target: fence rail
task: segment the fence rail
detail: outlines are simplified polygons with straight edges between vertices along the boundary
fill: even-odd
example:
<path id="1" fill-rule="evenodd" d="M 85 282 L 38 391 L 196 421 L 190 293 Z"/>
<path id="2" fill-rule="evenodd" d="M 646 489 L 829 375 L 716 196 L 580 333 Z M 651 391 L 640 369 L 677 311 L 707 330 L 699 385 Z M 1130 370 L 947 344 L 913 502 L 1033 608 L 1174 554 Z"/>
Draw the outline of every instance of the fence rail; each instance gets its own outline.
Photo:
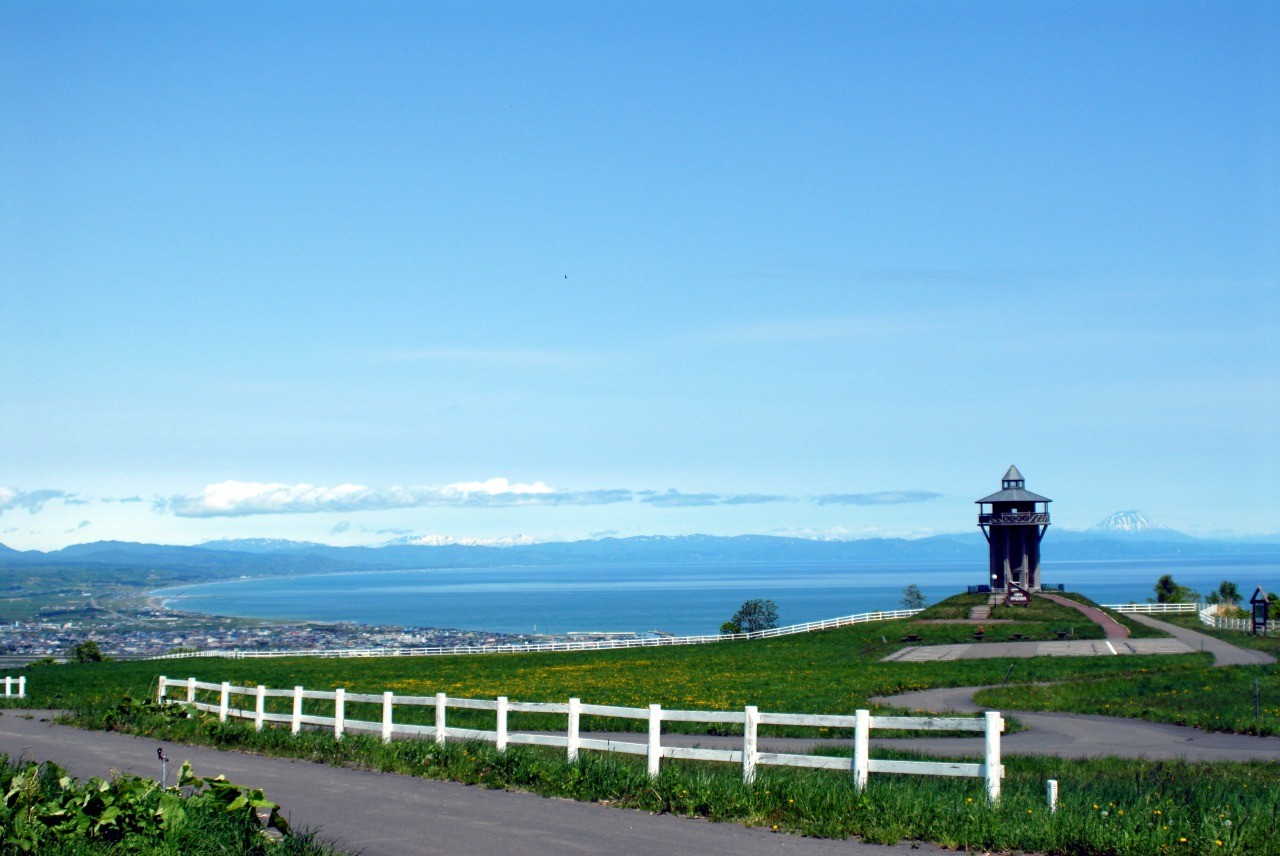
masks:
<path id="1" fill-rule="evenodd" d="M 755 640 L 837 628 L 863 623 L 911 617 L 923 610 L 895 610 L 872 612 L 746 633 L 712 635 L 647 637 L 641 638 L 480 646 L 372 648 L 251 651 L 221 649 L 160 655 L 149 659 L 162 660 L 217 657 L 235 659 L 290 657 L 308 657 L 335 658 L 401 656 L 431 656 L 475 654 L 552 652 L 594 650 L 607 650 L 701 644 L 738 640 Z"/>
<path id="2" fill-rule="evenodd" d="M 1253 630 L 1253 623 L 1251 618 L 1243 619 L 1221 617 L 1213 614 L 1214 606 L 1210 605 L 1199 611 L 1199 616 L 1201 623 L 1211 628 L 1233 630 L 1249 632 Z M 1280 632 L 1280 621 L 1267 621 L 1266 628 L 1266 633 Z"/>
<path id="3" fill-rule="evenodd" d="M 175 681 L 161 675 L 158 690 L 159 704 L 188 704 L 203 712 L 216 713 L 221 722 L 231 718 L 251 720 L 259 732 L 269 723 L 287 723 L 295 735 L 305 726 L 331 729 L 338 741 L 348 732 L 378 733 L 385 743 L 398 737 L 431 738 L 441 744 L 454 740 L 487 741 L 503 752 L 510 745 L 537 745 L 564 748 L 569 761 L 576 762 L 582 750 L 646 755 L 648 775 L 657 777 L 662 758 L 741 764 L 744 782 L 753 782 L 758 766 L 790 766 L 850 771 L 857 789 L 864 789 L 871 772 L 984 778 L 988 801 L 998 800 L 1002 778 L 1001 743 L 1004 722 L 999 712 L 987 712 L 981 717 L 927 717 L 873 716 L 865 709 L 850 715 L 823 715 L 761 712 L 753 705 L 738 711 L 665 710 L 656 703 L 643 708 L 588 704 L 571 697 L 567 703 L 519 702 L 502 695 L 492 700 L 448 697 L 444 692 L 429 696 L 347 693 L 343 687 L 330 692 L 307 690 L 300 686 L 284 690 L 197 681 L 194 677 Z M 985 757 L 983 763 L 966 763 L 872 759 L 869 750 L 870 730 L 875 729 L 982 732 L 985 737 Z M 851 757 L 760 752 L 757 732 L 761 725 L 854 729 Z M 661 743 L 663 722 L 700 722 L 743 726 L 741 749 L 712 749 L 666 746 Z M 581 717 L 587 715 L 646 721 L 648 738 L 643 742 L 581 737 Z M 510 731 L 510 713 L 562 714 L 568 718 L 564 733 Z M 494 712 L 493 730 L 450 727 L 447 712 L 451 708 Z M 411 724 L 395 721 L 395 706 L 434 708 L 434 725 Z M 349 719 L 346 714 L 349 702 L 381 705 L 381 721 Z M 291 698 L 290 713 L 267 711 L 269 698 Z M 321 715 L 304 713 L 306 700 L 330 701 Z"/>
<path id="4" fill-rule="evenodd" d="M 4 698 L 25 698 L 26 677 L 22 676 L 15 678 L 6 676 L 3 680 L 4 682 Z M 13 690 L 16 685 L 16 694 Z"/>
<path id="5" fill-rule="evenodd" d="M 1186 603 L 1132 603 L 1103 605 L 1103 608 L 1123 613 L 1157 614 L 1176 613 L 1195 613 L 1200 609 L 1199 604 L 1192 602 Z"/>

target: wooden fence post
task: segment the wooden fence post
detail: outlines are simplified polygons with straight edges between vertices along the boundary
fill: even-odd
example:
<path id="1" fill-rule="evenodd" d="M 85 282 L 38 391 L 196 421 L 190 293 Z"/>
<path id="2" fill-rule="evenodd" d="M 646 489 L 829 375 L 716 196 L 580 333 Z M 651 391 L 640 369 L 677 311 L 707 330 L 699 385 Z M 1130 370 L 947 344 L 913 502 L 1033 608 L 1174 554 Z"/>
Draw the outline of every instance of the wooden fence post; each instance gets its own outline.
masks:
<path id="1" fill-rule="evenodd" d="M 569 762 L 576 762 L 578 758 L 580 745 L 580 730 L 581 702 L 579 698 L 569 698 L 568 709 L 567 742 L 567 757 Z"/>
<path id="2" fill-rule="evenodd" d="M 335 740 L 341 740 L 343 736 L 345 728 L 345 688 L 336 688 L 334 692 L 334 702 L 335 706 L 334 719 L 334 734 Z"/>
<path id="3" fill-rule="evenodd" d="M 301 730 L 303 710 L 303 696 L 304 688 L 301 686 L 294 686 L 293 703 L 291 722 L 291 734 L 298 734 Z"/>
<path id="4" fill-rule="evenodd" d="M 161 675 L 158 678 L 157 703 L 162 706 L 166 703 L 166 698 L 167 680 L 165 676 Z"/>
<path id="5" fill-rule="evenodd" d="M 25 698 L 26 696 L 25 690 L 26 682 L 26 676 L 21 676 L 18 680 L 18 698 Z"/>
<path id="6" fill-rule="evenodd" d="M 193 677 L 189 677 L 187 681 L 187 704 L 194 704 L 196 700 L 196 679 Z"/>
<path id="7" fill-rule="evenodd" d="M 393 718 L 394 693 L 390 691 L 386 691 L 383 696 L 382 741 L 388 744 L 392 739 L 394 727 Z"/>
<path id="8" fill-rule="evenodd" d="M 496 749 L 500 752 L 505 752 L 507 748 L 508 738 L 508 697 L 504 696 L 497 697 L 496 720 L 496 732 L 495 739 Z"/>
<path id="9" fill-rule="evenodd" d="M 743 764 L 743 780 L 746 785 L 754 782 L 758 751 L 758 729 L 759 717 L 758 706 L 746 706 L 744 717 Z"/>
<path id="10" fill-rule="evenodd" d="M 13 678 L 8 676 L 4 677 L 5 691 L 5 697 L 8 698 L 12 696 L 12 688 Z"/>
<path id="11" fill-rule="evenodd" d="M 853 768 L 854 785 L 858 791 L 862 791 L 866 788 L 869 775 L 869 746 L 870 714 L 868 710 L 860 709 L 855 711 L 855 730 Z"/>
<path id="12" fill-rule="evenodd" d="M 648 731 L 647 771 L 650 778 L 655 778 L 659 775 L 661 754 L 661 705 L 657 704 L 649 704 Z"/>
<path id="13" fill-rule="evenodd" d="M 224 722 L 227 720 L 229 709 L 230 683 L 225 681 L 221 683 L 219 707 L 219 721 Z"/>
<path id="14" fill-rule="evenodd" d="M 988 801 L 993 803 L 999 800 L 1003 770 L 1001 763 L 1001 733 L 1004 727 L 1004 723 L 1000 713 L 995 711 L 989 711 L 984 714 L 985 722 L 985 754 L 984 771 Z"/>
<path id="15" fill-rule="evenodd" d="M 435 723 L 435 739 L 437 744 L 444 744 L 446 741 L 446 720 L 447 698 L 445 693 L 437 693 L 436 698 Z"/>
<path id="16" fill-rule="evenodd" d="M 257 687 L 257 693 L 253 702 L 253 731 L 262 731 L 262 723 L 266 723 L 266 688 L 260 684 Z"/>

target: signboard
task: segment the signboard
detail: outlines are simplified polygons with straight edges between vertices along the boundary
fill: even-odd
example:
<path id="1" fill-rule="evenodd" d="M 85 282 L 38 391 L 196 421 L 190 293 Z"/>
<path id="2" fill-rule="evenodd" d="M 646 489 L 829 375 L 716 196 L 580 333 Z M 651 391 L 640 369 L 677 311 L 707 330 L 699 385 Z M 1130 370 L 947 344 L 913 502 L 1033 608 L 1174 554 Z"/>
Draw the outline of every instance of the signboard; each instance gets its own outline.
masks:
<path id="1" fill-rule="evenodd" d="M 1258 586 L 1250 600 L 1252 607 L 1252 634 L 1257 635 L 1260 629 L 1266 636 L 1269 608 L 1269 600 L 1268 596 L 1261 586 Z"/>
<path id="2" fill-rule="evenodd" d="M 1009 586 L 1005 601 L 1007 605 L 1011 605 L 1029 606 L 1030 599 L 1028 591 L 1014 583 L 1009 583 Z"/>

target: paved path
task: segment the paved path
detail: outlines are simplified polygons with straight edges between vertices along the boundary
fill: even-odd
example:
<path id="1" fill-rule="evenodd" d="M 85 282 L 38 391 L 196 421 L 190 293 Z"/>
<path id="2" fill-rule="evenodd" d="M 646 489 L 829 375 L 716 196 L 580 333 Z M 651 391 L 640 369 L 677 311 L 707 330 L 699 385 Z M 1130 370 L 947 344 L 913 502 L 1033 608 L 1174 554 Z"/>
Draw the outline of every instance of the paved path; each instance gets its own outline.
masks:
<path id="1" fill-rule="evenodd" d="M 1041 656 L 1104 656 L 1170 654 L 1189 653 L 1200 649 L 1174 637 L 1148 639 L 1044 641 L 963 643 L 944 645 L 928 645 L 906 646 L 882 659 L 886 662 L 930 662 L 963 659 L 1025 658 Z"/>
<path id="2" fill-rule="evenodd" d="M 1114 640 L 1121 639 L 1128 639 L 1130 634 L 1129 630 L 1104 611 L 1095 607 L 1085 605 L 1061 596 L 1041 592 L 1039 596 L 1064 606 L 1075 609 L 1083 614 L 1089 619 L 1103 628 L 1108 639 Z"/>
<path id="3" fill-rule="evenodd" d="M 1194 650 L 1208 651 L 1215 657 L 1215 666 L 1252 665 L 1265 665 L 1275 663 L 1276 659 L 1266 652 L 1238 647 L 1218 638 L 1144 615 L 1128 613 L 1128 617 L 1138 622 L 1167 632 Z"/>
<path id="4" fill-rule="evenodd" d="M 692 856 L 770 856 L 780 853 L 802 856 L 895 856 L 941 854 L 945 851 L 931 844 L 872 845 L 848 840 L 826 840 L 779 834 L 730 823 L 713 823 L 644 812 L 388 774 L 329 767 L 325 765 L 168 744 L 172 776 L 181 760 L 191 760 L 198 775 L 225 773 L 230 780 L 264 789 L 268 797 L 284 806 L 286 817 L 298 828 L 320 828 L 325 837 L 368 856 L 532 856 L 536 854 L 658 856 L 685 854 Z M 117 733 L 93 732 L 24 717 L 39 712 L 10 709 L 0 714 L 0 751 L 12 756 L 54 761 L 77 777 L 104 776 L 114 769 L 157 778 L 156 741 Z"/>
<path id="5" fill-rule="evenodd" d="M 1003 737 L 1002 748 L 1006 753 L 1075 757 L 1114 756 L 1196 760 L 1280 760 L 1280 738 L 1212 733 L 1188 727 L 1153 723 L 1128 718 L 1005 710 L 1026 726 L 1028 730 Z M 1240 648 L 1220 639 L 1146 616 L 1130 613 L 1132 619 L 1170 633 L 1173 639 L 1119 639 L 1067 642 L 990 643 L 907 647 L 886 658 L 901 661 L 947 660 L 964 658 L 1176 653 L 1202 650 L 1213 654 L 1216 666 L 1274 664 L 1275 659 L 1264 652 Z M 981 686 L 933 690 L 875 698 L 875 702 L 915 710 L 975 713 L 985 709 L 973 703 L 973 696 Z M 983 746 L 981 738 L 926 738 L 879 742 L 883 745 L 945 755 L 981 755 Z"/>
<path id="6" fill-rule="evenodd" d="M 1115 757 L 1202 761 L 1280 760 L 1280 738 L 1208 732 L 1193 728 L 1118 717 L 1008 710 L 1002 710 L 1003 715 L 1016 717 L 1027 730 L 1002 737 L 1002 753 L 1010 755 L 1049 755 L 1067 758 L 1111 756 Z M 962 687 L 917 692 L 872 699 L 876 702 L 917 711 L 975 713 L 986 709 L 973 703 L 973 694 L 984 687 Z M 982 756 L 983 746 L 982 738 L 926 738 L 877 741 L 882 745 L 949 756 Z"/>

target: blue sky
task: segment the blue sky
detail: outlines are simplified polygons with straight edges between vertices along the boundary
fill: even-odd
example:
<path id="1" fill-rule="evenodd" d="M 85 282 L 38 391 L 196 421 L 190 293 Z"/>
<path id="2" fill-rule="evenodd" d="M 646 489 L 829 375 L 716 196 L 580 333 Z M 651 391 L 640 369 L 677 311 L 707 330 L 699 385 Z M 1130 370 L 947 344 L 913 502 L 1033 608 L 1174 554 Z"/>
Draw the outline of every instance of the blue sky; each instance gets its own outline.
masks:
<path id="1" fill-rule="evenodd" d="M 1054 502 L 1055 523 L 1081 529 L 1122 508 L 1198 535 L 1280 532 L 1280 121 L 1280 7 L 1266 3 L 8 3 L 0 6 L 0 261 L 0 543 L 40 549 L 105 538 L 190 543 L 221 537 L 278 537 L 367 544 L 398 537 L 566 539 L 613 534 L 768 533 L 855 537 L 965 531 L 1010 462 Z"/>

